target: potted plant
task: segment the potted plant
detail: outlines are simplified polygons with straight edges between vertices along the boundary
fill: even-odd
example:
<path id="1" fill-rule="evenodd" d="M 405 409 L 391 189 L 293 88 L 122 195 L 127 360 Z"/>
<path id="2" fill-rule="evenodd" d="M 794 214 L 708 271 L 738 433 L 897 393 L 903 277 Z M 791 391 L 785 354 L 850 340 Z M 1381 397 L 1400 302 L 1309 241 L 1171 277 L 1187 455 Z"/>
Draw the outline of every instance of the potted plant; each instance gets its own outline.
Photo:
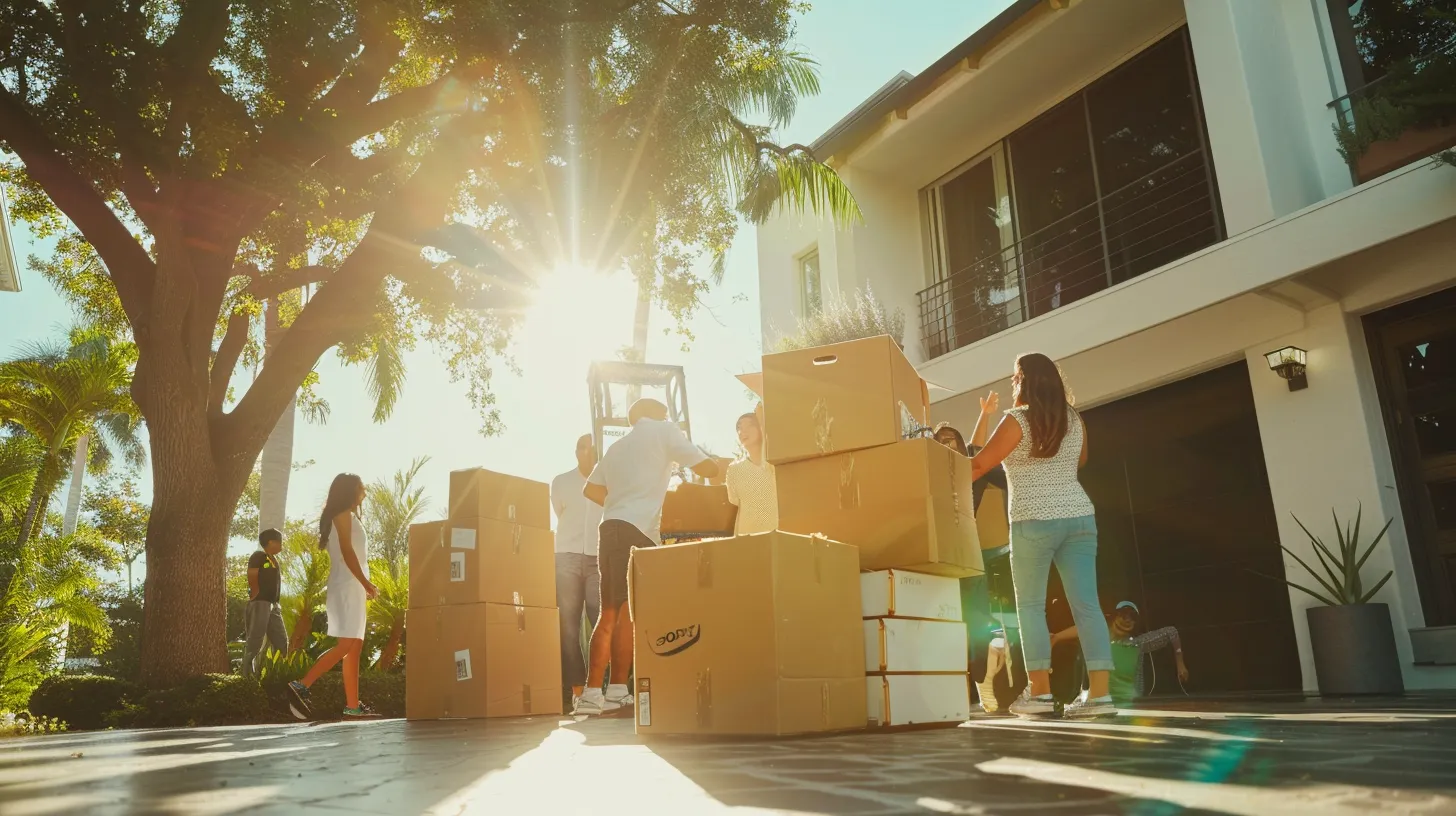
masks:
<path id="1" fill-rule="evenodd" d="M 1312 542 L 1321 570 L 1317 571 L 1286 546 L 1280 545 L 1317 583 L 1321 591 L 1284 579 L 1284 583 L 1317 599 L 1322 604 L 1306 610 L 1319 691 L 1322 695 L 1403 694 L 1403 683 L 1389 609 L 1385 603 L 1371 603 L 1371 599 L 1390 579 L 1394 572 L 1388 572 L 1367 591 L 1360 571 L 1391 525 L 1390 520 L 1363 550 L 1359 540 L 1362 513 L 1358 511 L 1353 525 L 1342 526 L 1332 510 L 1337 544 L 1332 549 L 1295 517 L 1296 522 Z"/>

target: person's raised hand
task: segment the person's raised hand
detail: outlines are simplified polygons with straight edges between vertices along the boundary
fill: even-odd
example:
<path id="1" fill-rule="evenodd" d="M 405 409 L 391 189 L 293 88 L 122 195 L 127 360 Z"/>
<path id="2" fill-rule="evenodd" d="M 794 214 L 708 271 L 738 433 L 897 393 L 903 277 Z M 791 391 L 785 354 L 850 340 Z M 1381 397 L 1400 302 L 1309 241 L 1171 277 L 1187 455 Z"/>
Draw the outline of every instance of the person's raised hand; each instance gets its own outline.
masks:
<path id="1" fill-rule="evenodd" d="M 980 398 L 981 413 L 988 416 L 997 412 L 999 408 L 999 394 L 995 391 L 991 391 L 984 397 Z"/>

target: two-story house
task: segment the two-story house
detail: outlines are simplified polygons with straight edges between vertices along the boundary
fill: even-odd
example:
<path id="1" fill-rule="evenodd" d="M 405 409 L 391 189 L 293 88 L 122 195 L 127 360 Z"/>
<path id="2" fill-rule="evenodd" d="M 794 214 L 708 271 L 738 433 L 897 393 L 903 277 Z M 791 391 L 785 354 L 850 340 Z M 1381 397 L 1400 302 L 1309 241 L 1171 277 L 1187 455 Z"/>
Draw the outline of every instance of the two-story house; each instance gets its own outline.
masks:
<path id="1" fill-rule="evenodd" d="M 5 196 L 4 185 L 0 185 L 0 291 L 20 292 L 20 278 L 19 267 L 14 253 L 9 216 Z"/>
<path id="2" fill-rule="evenodd" d="M 1363 508 L 1362 539 L 1395 520 L 1363 570 L 1368 584 L 1393 571 L 1375 599 L 1390 605 L 1407 688 L 1456 688 L 1456 168 L 1437 166 L 1429 157 L 1456 144 L 1456 112 L 1424 109 L 1397 127 L 1370 119 L 1425 70 L 1450 70 L 1456 59 L 1456 24 L 1421 12 L 1435 0 L 1020 0 L 920 74 L 898 76 L 812 145 L 847 180 L 864 214 L 864 222 L 841 230 L 812 217 L 781 214 L 757 232 L 765 348 L 824 297 L 865 287 L 907 316 L 906 351 L 933 388 L 932 417 L 970 430 L 979 394 L 996 388 L 1008 406 L 1013 358 L 1037 350 L 1060 361 L 1087 422 L 1092 458 L 1082 478 L 1098 507 L 1103 603 L 1135 599 L 1150 626 L 1179 626 L 1198 690 L 1248 692 L 1315 688 L 1305 609 L 1316 601 L 1268 576 L 1310 581 L 1280 550 L 1281 542 L 1313 565 L 1313 549 L 1295 518 L 1333 542 L 1332 508 L 1344 523 Z M 1358 121 L 1354 132 L 1347 162 L 1335 127 Z M 1167 676 L 1156 692 L 1178 690 Z"/>

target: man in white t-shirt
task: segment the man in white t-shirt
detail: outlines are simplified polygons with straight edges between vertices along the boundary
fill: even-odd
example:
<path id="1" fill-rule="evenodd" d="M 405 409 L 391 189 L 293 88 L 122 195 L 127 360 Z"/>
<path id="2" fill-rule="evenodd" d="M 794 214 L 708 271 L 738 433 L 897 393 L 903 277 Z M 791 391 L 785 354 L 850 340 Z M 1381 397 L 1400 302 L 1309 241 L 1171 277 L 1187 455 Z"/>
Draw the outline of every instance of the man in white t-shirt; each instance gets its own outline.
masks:
<path id="1" fill-rule="evenodd" d="M 656 546 L 660 539 L 661 508 L 675 464 L 688 467 L 704 478 L 715 478 L 720 472 L 719 464 L 692 444 L 680 427 L 667 420 L 667 407 L 655 400 L 643 399 L 633 403 L 628 414 L 631 430 L 607 450 L 588 478 L 582 493 L 590 500 L 603 506 L 603 520 L 600 527 L 598 562 L 600 572 L 601 612 L 591 637 L 587 683 L 573 711 L 577 714 L 598 714 L 630 704 L 634 698 L 626 682 L 632 665 L 634 635 L 627 604 L 628 574 L 631 552 L 635 548 Z M 613 683 L 602 692 L 609 660 Z"/>
<path id="2" fill-rule="evenodd" d="M 562 678 L 564 702 L 568 711 L 584 683 L 586 671 L 585 659 L 580 641 L 583 607 L 590 627 L 594 627 L 599 615 L 600 603 L 600 575 L 597 562 L 598 529 L 602 516 L 602 508 L 585 497 L 582 490 L 597 460 L 592 434 L 585 434 L 576 441 L 575 454 L 577 466 L 553 479 L 550 490 L 551 501 L 556 518 L 555 553 L 556 584 L 560 621 Z"/>

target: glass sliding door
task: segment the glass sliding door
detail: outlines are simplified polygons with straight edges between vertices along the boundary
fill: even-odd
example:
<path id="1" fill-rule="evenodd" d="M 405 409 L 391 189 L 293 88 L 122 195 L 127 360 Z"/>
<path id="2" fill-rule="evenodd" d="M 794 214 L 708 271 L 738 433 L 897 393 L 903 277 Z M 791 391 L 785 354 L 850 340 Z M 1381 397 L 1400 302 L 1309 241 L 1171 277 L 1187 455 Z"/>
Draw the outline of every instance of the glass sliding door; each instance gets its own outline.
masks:
<path id="1" fill-rule="evenodd" d="M 1009 143 L 1017 213 L 1022 239 L 1020 255 L 1024 269 L 1029 317 L 1035 317 L 1104 289 L 1108 281 L 1094 163 L 1088 139 L 1088 126 L 1083 95 L 1078 93 L 1011 136 Z"/>
<path id="2" fill-rule="evenodd" d="M 1021 284 L 1015 260 L 1009 249 L 1015 241 L 1003 154 L 999 145 L 930 190 L 931 210 L 936 221 L 933 237 L 941 281 L 945 294 L 941 308 L 947 350 L 958 348 L 1017 324 L 1024 318 L 1021 300 Z"/>

